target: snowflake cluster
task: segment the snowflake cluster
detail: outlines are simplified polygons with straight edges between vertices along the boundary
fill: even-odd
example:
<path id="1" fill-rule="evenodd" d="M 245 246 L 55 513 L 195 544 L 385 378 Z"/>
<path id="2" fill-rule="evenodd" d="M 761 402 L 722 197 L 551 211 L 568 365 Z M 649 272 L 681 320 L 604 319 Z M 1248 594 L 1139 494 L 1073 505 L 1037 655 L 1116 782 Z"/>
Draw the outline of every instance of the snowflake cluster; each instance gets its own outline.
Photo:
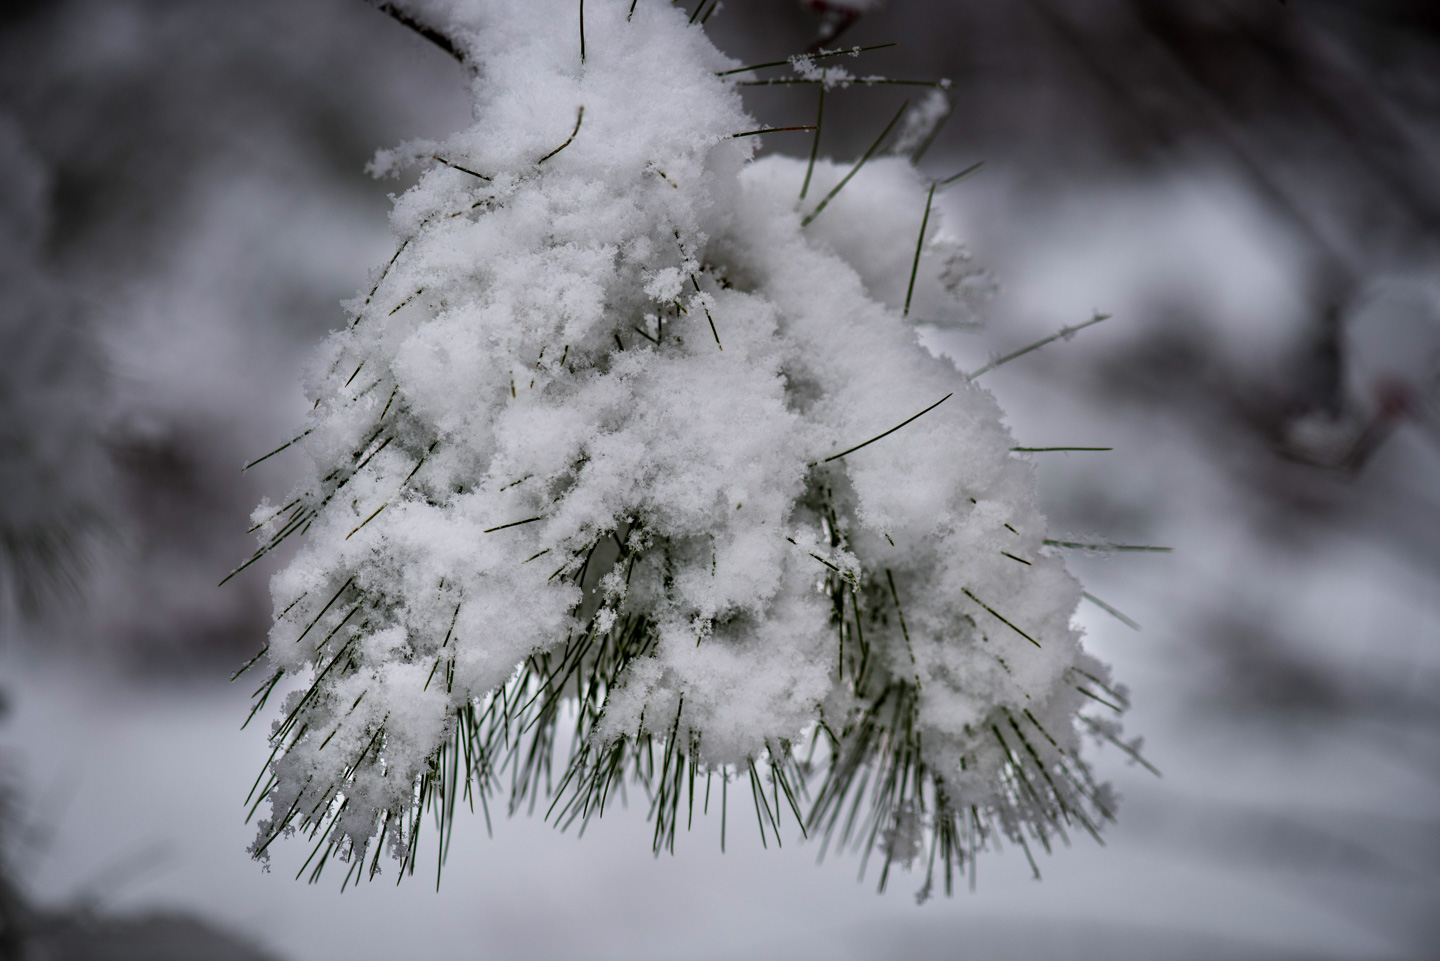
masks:
<path id="1" fill-rule="evenodd" d="M 914 322 L 969 322 L 977 283 L 917 171 L 897 157 L 851 166 L 753 155 L 758 125 L 743 109 L 729 62 L 679 8 L 660 0 L 590 0 L 580 25 L 573 0 L 454 0 L 451 21 L 475 69 L 475 124 L 441 143 L 415 143 L 379 157 L 378 168 L 424 163 L 418 183 L 394 202 L 397 249 L 313 367 L 311 421 L 295 443 L 310 463 L 309 478 L 282 507 L 257 511 L 262 553 L 294 534 L 303 546 L 272 584 L 276 612 L 263 697 L 288 677 L 300 681 L 282 702 L 256 855 L 287 830 L 307 830 L 356 873 L 375 870 L 383 846 L 413 865 L 422 809 L 452 811 L 458 795 L 552 796 L 550 816 L 563 825 L 600 813 L 619 778 L 639 778 L 651 793 L 657 848 L 669 846 L 700 781 L 740 779 L 772 832 L 793 814 L 808 829 L 899 862 L 921 859 L 950 873 L 1000 837 L 1024 845 L 1108 819 L 1111 801 L 1080 758 L 1079 709 L 1097 699 L 1123 701 L 1070 622 L 1081 589 L 1047 543 L 1030 464 L 1015 451 L 995 398 L 919 345 Z"/>

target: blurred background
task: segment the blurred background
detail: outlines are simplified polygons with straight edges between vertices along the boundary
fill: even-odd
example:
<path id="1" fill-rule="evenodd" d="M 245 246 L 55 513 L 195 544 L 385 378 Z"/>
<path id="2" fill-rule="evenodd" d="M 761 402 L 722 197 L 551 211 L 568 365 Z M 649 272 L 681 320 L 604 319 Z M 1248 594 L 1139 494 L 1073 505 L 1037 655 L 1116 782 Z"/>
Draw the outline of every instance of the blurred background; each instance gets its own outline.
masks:
<path id="1" fill-rule="evenodd" d="M 263 564 L 219 589 L 214 585 L 250 552 L 249 513 L 263 495 L 284 495 L 294 470 L 282 455 L 241 476 L 239 467 L 290 437 L 306 408 L 298 381 L 310 352 L 390 249 L 387 193 L 405 186 L 364 176 L 374 150 L 468 124 L 467 73 L 439 48 L 358 0 L 15 0 L 0 7 L 0 875 L 0 958 L 381 959 L 447 953 L 496 958 L 1433 958 L 1440 952 L 1440 7 L 1429 0 L 846 0 L 725 0 L 705 27 L 742 63 L 773 61 L 816 45 L 899 43 L 844 66 L 897 79 L 949 78 L 945 120 L 918 161 L 927 178 L 985 165 L 939 195 L 954 230 L 997 284 L 983 328 L 925 324 L 925 342 L 967 370 L 1102 311 L 1112 318 L 987 374 L 1022 445 L 1113 447 L 1113 451 L 1034 454 L 1057 538 L 1172 547 L 1174 552 L 1075 552 L 1072 566 L 1099 600 L 1079 611 L 1091 645 L 1132 689 L 1129 719 L 1160 779 L 1111 750 L 1095 757 L 1125 799 L 1104 849 L 1085 839 L 1043 861 L 1038 884 L 1018 851 L 982 859 L 977 892 L 915 906 L 921 878 L 902 874 L 883 896 L 854 881 L 858 860 L 733 842 L 722 859 L 712 818 L 655 861 L 640 806 L 596 824 L 582 842 L 536 821 L 462 818 L 439 894 L 424 877 L 339 894 L 337 875 L 311 888 L 292 878 L 306 852 L 286 845 L 269 874 L 247 859 L 243 796 L 266 758 L 261 730 L 239 731 L 250 689 L 227 678 L 262 645 L 270 614 Z M 857 158 L 916 87 L 879 85 L 830 92 L 820 153 Z M 813 86 L 746 87 L 751 112 L 767 124 L 812 123 Z M 763 148 L 801 152 L 806 145 L 772 137 Z"/>

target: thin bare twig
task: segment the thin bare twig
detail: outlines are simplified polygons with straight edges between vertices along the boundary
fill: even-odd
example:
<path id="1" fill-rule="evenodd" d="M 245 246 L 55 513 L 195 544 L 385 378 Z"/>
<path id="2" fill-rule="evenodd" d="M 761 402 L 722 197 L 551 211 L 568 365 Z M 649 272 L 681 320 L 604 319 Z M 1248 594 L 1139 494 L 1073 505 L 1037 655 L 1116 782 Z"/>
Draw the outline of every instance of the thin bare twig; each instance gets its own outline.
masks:
<path id="1" fill-rule="evenodd" d="M 439 47 L 461 64 L 469 67 L 466 57 L 454 40 L 441 30 L 419 19 L 390 2 L 376 2 L 376 0 L 367 0 L 376 10 L 390 17 Z"/>

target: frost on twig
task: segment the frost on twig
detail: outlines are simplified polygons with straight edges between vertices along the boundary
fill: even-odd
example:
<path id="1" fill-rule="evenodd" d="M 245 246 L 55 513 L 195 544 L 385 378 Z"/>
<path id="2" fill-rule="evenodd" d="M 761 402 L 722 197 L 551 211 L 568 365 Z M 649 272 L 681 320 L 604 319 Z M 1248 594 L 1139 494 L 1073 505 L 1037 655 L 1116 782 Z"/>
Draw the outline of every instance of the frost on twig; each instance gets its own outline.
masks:
<path id="1" fill-rule="evenodd" d="M 280 506 L 256 513 L 261 555 L 295 535 L 302 547 L 272 582 L 276 614 L 257 710 L 286 677 L 296 679 L 270 730 L 275 754 L 251 801 L 270 805 L 252 852 L 262 857 L 279 835 L 300 830 L 313 842 L 312 878 L 332 856 L 348 864 L 346 880 L 373 875 L 387 849 L 413 872 L 423 813 L 437 812 L 441 852 L 458 802 L 539 810 L 561 827 L 584 823 L 616 802 L 622 780 L 646 786 L 657 851 L 673 848 L 678 827 L 740 790 L 754 805 L 762 841 L 780 843 L 786 822 L 885 863 L 923 862 L 949 886 L 979 850 L 1005 839 L 1031 850 L 1078 829 L 1095 834 L 1113 806 L 1081 757 L 1077 717 L 1109 689 L 1106 669 L 1083 653 L 1070 618 L 1082 592 L 1047 542 L 1029 464 L 1015 453 L 994 398 L 920 347 L 902 304 L 931 319 L 967 312 L 938 208 L 921 222 L 930 188 L 905 160 L 881 156 L 860 169 L 774 157 L 754 162 L 756 121 L 742 109 L 732 68 L 681 8 L 656 0 L 588 4 L 584 65 L 569 0 L 466 0 L 450 6 L 476 45 L 475 126 L 397 155 L 432 161 L 392 213 L 397 251 L 352 305 L 352 321 L 325 343 L 309 384 L 316 410 L 292 444 L 310 460 L 309 479 Z M 796 200 L 806 176 L 829 209 Z"/>

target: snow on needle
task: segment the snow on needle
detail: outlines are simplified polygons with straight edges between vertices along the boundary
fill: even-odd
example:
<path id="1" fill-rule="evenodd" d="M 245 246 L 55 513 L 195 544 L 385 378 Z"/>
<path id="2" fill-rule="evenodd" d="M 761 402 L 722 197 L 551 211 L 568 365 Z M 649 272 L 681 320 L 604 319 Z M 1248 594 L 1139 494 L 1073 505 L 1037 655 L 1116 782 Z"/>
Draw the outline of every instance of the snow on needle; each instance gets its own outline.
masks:
<path id="1" fill-rule="evenodd" d="M 278 837 L 310 838 L 299 876 L 315 881 L 334 860 L 347 864 L 341 887 L 376 876 L 385 851 L 398 858 L 397 882 L 416 873 L 422 829 L 433 818 L 437 885 L 462 798 L 491 824 L 489 801 L 580 831 L 629 793 L 647 798 L 654 851 L 670 850 L 718 775 L 721 850 L 728 844 L 728 781 L 748 782 L 763 845 L 789 831 L 881 861 L 879 887 L 929 849 L 922 896 L 1005 840 L 1026 850 L 1110 819 L 1106 796 L 1081 759 L 1080 690 L 1124 710 L 1123 691 L 1068 627 L 1080 591 L 1054 548 L 1147 549 L 1046 539 L 1028 458 L 1017 457 L 994 401 L 926 353 L 891 307 L 865 293 L 876 265 L 894 261 L 885 238 L 912 238 L 903 310 L 946 296 L 918 267 L 946 225 L 935 195 L 979 167 L 925 181 L 901 157 L 876 159 L 907 116 L 904 153 L 949 103 L 934 93 L 912 114 L 906 101 L 859 159 L 842 165 L 818 157 L 830 85 L 921 82 L 850 77 L 826 61 L 892 45 L 835 50 L 715 73 L 720 56 L 701 29 L 717 0 L 585 5 L 574 0 L 454 0 L 466 52 L 487 71 L 474 79 L 474 125 L 420 155 L 489 184 L 473 156 L 519 165 L 477 218 L 449 216 L 468 181 L 432 169 L 395 202 L 398 243 L 349 323 L 326 341 L 306 430 L 247 468 L 305 442 L 300 484 L 254 514 L 257 550 L 232 576 L 294 539 L 299 549 L 270 580 L 276 615 L 250 717 L 271 709 L 270 755 L 246 799 L 253 813 L 268 804 L 250 852 L 262 859 Z M 784 66 L 820 88 L 814 125 L 774 126 L 749 116 L 734 89 L 738 73 Z M 912 397 L 944 396 L 881 433 L 799 470 L 793 452 L 893 402 L 897 383 Z M 602 127 L 571 162 L 547 163 L 578 140 L 586 105 L 566 140 L 530 165 L 514 151 L 567 109 L 577 89 Z M 752 135 L 812 131 L 806 157 L 754 156 Z M 831 204 L 861 170 L 891 205 Z M 382 10 L 460 56 L 460 43 L 384 3 Z M 941 670 L 966 679 L 965 724 L 957 724 L 954 685 L 931 681 Z M 801 205 L 816 181 L 833 185 L 813 209 L 797 215 L 794 185 L 803 178 Z M 910 432 L 901 429 L 950 400 L 953 417 Z M 997 360 L 968 379 L 1084 327 L 1085 323 Z M 490 527 L 474 538 L 475 522 L 542 511 Z M 621 42 L 589 48 L 628 19 Z M 704 344 L 698 305 L 708 325 L 720 353 Z M 888 456 L 851 456 L 882 440 Z"/>
<path id="2" fill-rule="evenodd" d="M 793 66 L 798 62 L 811 63 L 839 56 L 854 56 L 860 53 L 897 46 L 899 42 L 892 42 L 860 47 L 855 47 L 841 50 L 821 51 L 814 54 L 803 54 L 796 57 L 735 68 L 717 73 L 716 76 L 722 77 L 774 67 Z"/>
<path id="3" fill-rule="evenodd" d="M 1067 339 L 1077 332 L 1111 318 L 1109 314 L 1096 313 L 1091 319 L 1077 325 L 1063 327 L 1056 333 L 996 359 L 966 376 L 968 380 L 973 381 L 985 373 L 1060 339 Z"/>
<path id="4" fill-rule="evenodd" d="M 494 178 L 479 173 L 469 168 L 451 161 L 437 154 L 432 155 L 433 159 L 443 165 L 477 178 L 489 182 Z"/>
<path id="5" fill-rule="evenodd" d="M 905 112 L 909 104 L 907 99 L 871 146 L 846 175 L 821 201 L 814 210 L 802 219 L 801 226 L 808 226 L 878 150 Z"/>
<path id="6" fill-rule="evenodd" d="M 768 127 L 736 133 L 731 135 L 732 138 L 738 138 L 776 132 L 811 130 L 819 129 L 816 125 L 799 125 L 795 126 Z"/>

